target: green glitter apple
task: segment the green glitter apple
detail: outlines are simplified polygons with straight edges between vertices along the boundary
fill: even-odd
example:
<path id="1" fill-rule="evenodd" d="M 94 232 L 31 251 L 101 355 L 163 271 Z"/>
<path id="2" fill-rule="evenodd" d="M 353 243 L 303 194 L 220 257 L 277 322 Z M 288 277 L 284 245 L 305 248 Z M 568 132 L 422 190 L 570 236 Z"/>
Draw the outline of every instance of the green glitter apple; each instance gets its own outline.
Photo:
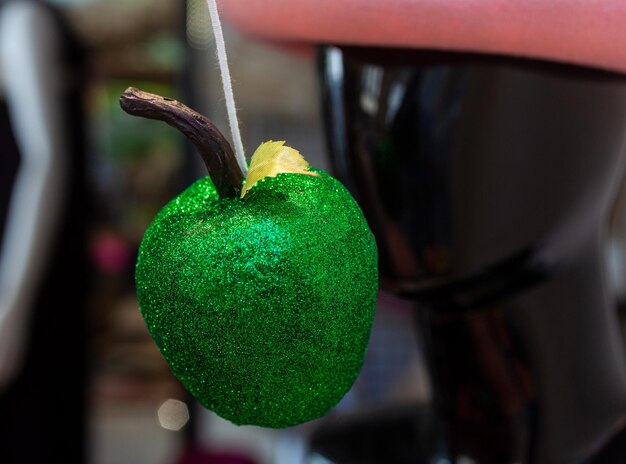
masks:
<path id="1" fill-rule="evenodd" d="M 129 88 L 121 98 L 122 108 L 130 114 L 162 120 L 182 131 L 196 145 L 211 175 L 198 180 L 160 210 L 141 242 L 136 270 L 136 283 L 139 306 L 152 337 L 177 378 L 206 407 L 234 423 L 280 428 L 296 425 L 323 416 L 337 404 L 353 384 L 362 366 L 375 310 L 378 283 L 376 243 L 360 209 L 343 185 L 325 172 L 310 168 L 301 155 L 281 142 L 263 143 L 252 157 L 248 179 L 244 182 L 228 142 L 207 119 L 176 101 Z"/>

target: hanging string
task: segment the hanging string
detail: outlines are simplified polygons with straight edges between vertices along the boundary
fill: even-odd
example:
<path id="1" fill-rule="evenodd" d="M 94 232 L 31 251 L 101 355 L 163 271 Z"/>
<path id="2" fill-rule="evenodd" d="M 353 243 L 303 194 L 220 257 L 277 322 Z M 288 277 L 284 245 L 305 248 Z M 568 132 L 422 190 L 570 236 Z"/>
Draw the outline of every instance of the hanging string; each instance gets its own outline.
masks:
<path id="1" fill-rule="evenodd" d="M 231 78 L 228 64 L 224 38 L 218 11 L 216 0 L 207 0 L 210 15 L 216 43 L 218 61 L 220 69 L 224 94 L 226 102 L 229 124 L 235 152 L 238 164 L 245 178 L 247 174 L 248 170 L 237 117 Z"/>

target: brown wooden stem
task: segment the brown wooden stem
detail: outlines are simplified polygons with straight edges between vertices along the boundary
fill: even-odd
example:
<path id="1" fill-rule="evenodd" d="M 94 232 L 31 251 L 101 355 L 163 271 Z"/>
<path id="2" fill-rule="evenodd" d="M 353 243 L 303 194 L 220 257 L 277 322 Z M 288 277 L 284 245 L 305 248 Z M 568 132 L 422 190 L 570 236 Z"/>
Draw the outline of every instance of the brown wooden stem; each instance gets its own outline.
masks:
<path id="1" fill-rule="evenodd" d="M 122 95 L 120 99 L 120 107 L 129 114 L 146 118 L 163 121 L 182 132 L 195 146 L 199 152 L 220 197 L 238 197 L 241 191 L 243 176 L 231 146 L 221 132 L 204 116 L 175 100 L 139 90 L 130 86 Z"/>

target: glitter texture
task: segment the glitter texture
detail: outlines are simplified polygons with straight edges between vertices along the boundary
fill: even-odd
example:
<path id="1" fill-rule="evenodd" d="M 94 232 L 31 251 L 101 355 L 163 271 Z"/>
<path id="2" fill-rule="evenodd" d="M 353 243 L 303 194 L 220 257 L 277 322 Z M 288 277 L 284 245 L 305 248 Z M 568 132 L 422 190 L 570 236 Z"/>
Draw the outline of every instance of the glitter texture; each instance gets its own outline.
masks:
<path id="1" fill-rule="evenodd" d="M 261 180 L 244 198 L 220 199 L 208 177 L 199 180 L 163 208 L 147 231 L 141 244 L 136 272 L 136 280 L 140 309 L 154 340 L 176 376 L 204 406 L 234 423 L 279 428 L 300 424 L 326 414 L 350 389 L 362 366 L 375 310 L 378 282 L 376 245 L 371 232 L 357 204 L 342 184 L 321 170 L 319 178 L 291 173 Z"/>

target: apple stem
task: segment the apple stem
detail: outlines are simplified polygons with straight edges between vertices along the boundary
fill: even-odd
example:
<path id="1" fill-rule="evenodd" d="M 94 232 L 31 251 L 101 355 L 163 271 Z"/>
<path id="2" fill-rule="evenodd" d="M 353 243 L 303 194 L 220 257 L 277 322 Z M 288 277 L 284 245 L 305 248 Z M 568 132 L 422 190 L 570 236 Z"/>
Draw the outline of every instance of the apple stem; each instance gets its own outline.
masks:
<path id="1" fill-rule="evenodd" d="M 202 158 L 219 195 L 223 198 L 240 196 L 243 180 L 243 175 L 231 146 L 219 129 L 204 116 L 175 100 L 139 90 L 132 87 L 125 90 L 120 99 L 120 107 L 129 114 L 146 118 L 163 121 L 182 132 L 196 147 Z"/>

